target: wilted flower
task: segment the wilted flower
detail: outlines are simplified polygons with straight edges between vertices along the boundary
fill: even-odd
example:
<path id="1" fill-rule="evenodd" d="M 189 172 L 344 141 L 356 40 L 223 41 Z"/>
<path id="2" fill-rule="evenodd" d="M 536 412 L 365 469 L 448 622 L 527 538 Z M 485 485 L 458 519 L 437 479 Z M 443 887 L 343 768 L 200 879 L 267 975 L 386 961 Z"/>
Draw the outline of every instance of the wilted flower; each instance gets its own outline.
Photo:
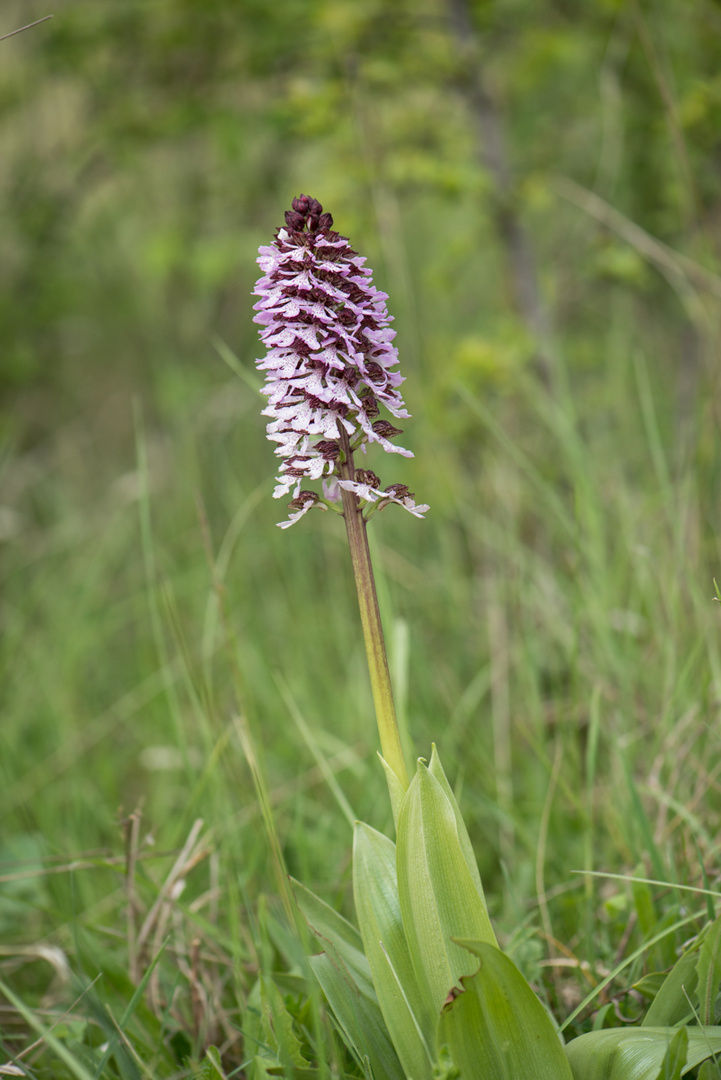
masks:
<path id="1" fill-rule="evenodd" d="M 381 407 L 398 420 L 409 416 L 398 388 L 403 380 L 397 369 L 398 355 L 385 302 L 388 296 L 374 287 L 370 270 L 344 237 L 332 230 L 333 220 L 317 200 L 301 194 L 285 214 L 286 227 L 279 229 L 271 246 L 261 246 L 258 261 L 263 273 L 256 286 L 255 321 L 261 325 L 260 337 L 269 352 L 256 365 L 266 372 L 267 430 L 269 438 L 278 444 L 275 453 L 282 458 L 274 497 L 292 494 L 291 515 L 280 527 L 294 523 L 315 504 L 325 508 L 340 501 L 340 487 L 357 494 L 361 509 L 372 504 L 375 511 L 393 501 L 420 517 L 429 507 L 415 504 L 412 493 L 401 483 L 381 489 L 379 477 L 367 470 L 353 470 L 353 452 L 378 442 L 386 451 L 409 457 L 413 454 L 390 441 L 403 432 L 380 415 Z M 301 487 L 303 482 L 323 479 L 323 496 Z"/>

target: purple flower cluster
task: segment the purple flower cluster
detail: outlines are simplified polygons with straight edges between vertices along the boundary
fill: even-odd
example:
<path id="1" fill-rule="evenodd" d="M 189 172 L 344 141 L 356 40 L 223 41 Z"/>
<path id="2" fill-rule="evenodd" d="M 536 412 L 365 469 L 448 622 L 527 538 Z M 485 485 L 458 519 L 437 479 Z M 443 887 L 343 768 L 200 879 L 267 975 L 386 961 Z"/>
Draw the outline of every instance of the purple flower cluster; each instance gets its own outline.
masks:
<path id="1" fill-rule="evenodd" d="M 412 495 L 402 483 L 381 489 L 378 477 L 368 470 L 352 470 L 353 452 L 375 442 L 388 451 L 409 457 L 413 454 L 390 441 L 402 431 L 380 415 L 381 406 L 396 420 L 409 416 L 398 388 L 403 380 L 397 369 L 398 355 L 385 302 L 388 296 L 374 287 L 370 270 L 344 237 L 332 230 L 333 220 L 317 200 L 301 194 L 285 214 L 286 227 L 278 230 L 272 245 L 260 247 L 258 261 L 262 274 L 256 286 L 255 322 L 261 324 L 260 337 L 268 352 L 256 365 L 267 374 L 263 392 L 268 398 L 268 437 L 277 444 L 275 453 L 282 458 L 274 497 L 292 494 L 290 519 L 279 524 L 287 528 L 313 506 L 339 502 L 341 487 L 357 494 L 361 509 L 373 503 L 376 510 L 394 501 L 419 517 L 429 508 L 415 503 Z M 301 487 L 303 481 L 322 479 L 324 497 Z"/>

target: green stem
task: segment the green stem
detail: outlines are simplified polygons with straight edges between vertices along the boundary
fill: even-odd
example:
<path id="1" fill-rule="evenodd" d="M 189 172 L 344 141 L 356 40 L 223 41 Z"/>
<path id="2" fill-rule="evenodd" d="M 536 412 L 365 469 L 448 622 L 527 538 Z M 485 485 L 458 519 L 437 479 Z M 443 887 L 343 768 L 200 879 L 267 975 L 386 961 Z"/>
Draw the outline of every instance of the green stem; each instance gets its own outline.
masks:
<path id="1" fill-rule="evenodd" d="M 409 784 L 396 716 L 389 670 L 365 522 L 356 493 L 341 488 L 344 516 L 357 592 L 373 697 L 383 758 L 395 774 L 405 791 Z M 345 457 L 339 468 L 340 479 L 355 479 L 355 472 L 353 458 L 347 435 L 343 433 L 341 443 Z"/>

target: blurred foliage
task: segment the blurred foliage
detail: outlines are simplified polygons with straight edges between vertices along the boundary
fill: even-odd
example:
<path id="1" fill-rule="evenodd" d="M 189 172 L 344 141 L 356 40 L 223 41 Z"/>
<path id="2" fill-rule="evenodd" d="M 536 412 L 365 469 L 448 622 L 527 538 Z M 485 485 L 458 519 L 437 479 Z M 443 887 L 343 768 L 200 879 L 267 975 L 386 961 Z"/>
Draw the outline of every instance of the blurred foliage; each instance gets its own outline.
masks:
<path id="1" fill-rule="evenodd" d="M 61 417 L 106 395 L 149 385 L 160 394 L 173 366 L 193 364 L 199 382 L 222 376 L 207 343 L 215 333 L 249 354 L 252 340 L 244 297 L 252 284 L 254 254 L 298 189 L 310 190 L 332 208 L 341 231 L 364 236 L 378 232 L 375 255 L 394 282 L 394 305 L 406 329 L 405 352 L 434 370 L 440 348 L 467 371 L 470 339 L 483 338 L 498 357 L 490 366 L 476 344 L 477 380 L 498 381 L 497 365 L 518 366 L 503 257 L 491 230 L 496 199 L 510 200 L 528 223 L 558 328 L 593 337 L 593 311 L 614 283 L 636 294 L 645 317 L 659 321 L 659 281 L 647 279 L 636 253 L 605 239 L 553 192 L 553 176 L 564 173 L 598 193 L 652 234 L 711 260 L 720 202 L 721 10 L 710 0 L 684 5 L 596 0 L 580 9 L 562 0 L 477 0 L 468 8 L 478 39 L 464 48 L 450 32 L 451 1 L 275 0 L 232 4 L 224 0 L 61 0 L 52 21 L 3 43 L 0 73 L 0 226 L 4 243 L 0 281 L 0 392 L 17 410 L 13 431 L 23 444 L 42 435 Z M 509 191 L 497 192 L 482 165 L 469 79 L 479 68 L 502 122 L 513 179 Z M 44 4 L 5 3 L 0 28 L 5 31 L 47 12 Z M 446 323 L 442 338 L 424 347 L 426 324 Z"/>

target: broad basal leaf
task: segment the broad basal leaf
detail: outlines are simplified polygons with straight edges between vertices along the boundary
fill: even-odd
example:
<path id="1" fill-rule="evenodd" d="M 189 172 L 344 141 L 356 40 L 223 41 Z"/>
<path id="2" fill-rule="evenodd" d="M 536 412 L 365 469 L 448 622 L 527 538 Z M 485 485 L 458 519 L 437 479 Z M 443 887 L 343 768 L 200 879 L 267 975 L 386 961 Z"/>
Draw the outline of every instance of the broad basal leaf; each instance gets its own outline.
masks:
<path id="1" fill-rule="evenodd" d="M 608 1029 L 582 1035 L 567 1044 L 565 1050 L 575 1080 L 658 1080 L 671 1044 L 679 1029 L 668 1027 L 643 1027 L 632 1029 Z M 687 1060 L 681 1071 L 683 1075 L 712 1055 L 721 1052 L 721 1027 L 689 1027 L 685 1029 L 688 1035 Z"/>
<path id="2" fill-rule="evenodd" d="M 364 953 L 361 935 L 349 922 L 303 885 L 293 879 L 294 896 L 310 927 L 325 950 L 321 955 L 310 957 L 309 962 L 328 1001 L 343 1039 L 361 1064 L 367 1058 L 370 1063 L 375 1080 L 405 1080 L 404 1074 L 385 1025 L 375 992 L 368 961 Z"/>
<path id="3" fill-rule="evenodd" d="M 572 1074 L 559 1037 L 548 1015 L 529 985 L 510 959 L 495 946 L 476 941 L 463 943 L 480 965 L 475 976 L 462 978 L 462 991 L 454 991 L 453 999 L 443 1009 L 438 1034 L 439 1045 L 446 1044 L 463 1080 L 572 1080 Z"/>
<path id="4" fill-rule="evenodd" d="M 369 996 L 375 996 L 369 964 L 364 952 L 361 936 L 356 928 L 326 903 L 295 879 L 291 879 L 294 895 L 299 907 L 324 951 L 340 966 L 344 968 L 363 993 Z"/>
<path id="5" fill-rule="evenodd" d="M 372 1069 L 374 1080 L 407 1080 L 388 1033 L 375 995 L 370 996 L 360 991 L 333 962 L 326 953 L 308 958 L 313 970 L 333 1012 L 343 1039 L 361 1064 L 367 1059 Z"/>
<path id="6" fill-rule="evenodd" d="M 481 897 L 485 900 L 483 887 L 475 855 L 460 809 L 442 766 L 435 743 L 433 744 L 431 759 L 428 767 L 429 771 L 439 782 L 453 810 L 456 821 L 459 841 L 468 869 Z"/>
<path id="7" fill-rule="evenodd" d="M 483 897 L 468 866 L 467 855 L 461 842 L 456 814 L 442 785 L 423 763 L 419 762 L 416 774 L 406 794 L 399 819 L 397 854 L 398 887 L 403 924 L 414 970 L 428 1010 L 437 1016 L 452 987 L 459 985 L 460 977 L 474 973 L 477 963 L 471 955 L 450 939 L 459 937 L 479 940 L 495 945 L 496 941 Z"/>
<path id="8" fill-rule="evenodd" d="M 433 1069 L 432 1053 L 435 1043 L 435 1019 L 431 1020 L 418 987 L 402 923 L 396 875 L 396 848 L 392 841 L 366 824 L 357 823 L 355 828 L 353 854 L 353 883 L 356 912 L 380 1007 L 390 1035 L 406 1074 L 414 1080 L 431 1080 Z"/>

